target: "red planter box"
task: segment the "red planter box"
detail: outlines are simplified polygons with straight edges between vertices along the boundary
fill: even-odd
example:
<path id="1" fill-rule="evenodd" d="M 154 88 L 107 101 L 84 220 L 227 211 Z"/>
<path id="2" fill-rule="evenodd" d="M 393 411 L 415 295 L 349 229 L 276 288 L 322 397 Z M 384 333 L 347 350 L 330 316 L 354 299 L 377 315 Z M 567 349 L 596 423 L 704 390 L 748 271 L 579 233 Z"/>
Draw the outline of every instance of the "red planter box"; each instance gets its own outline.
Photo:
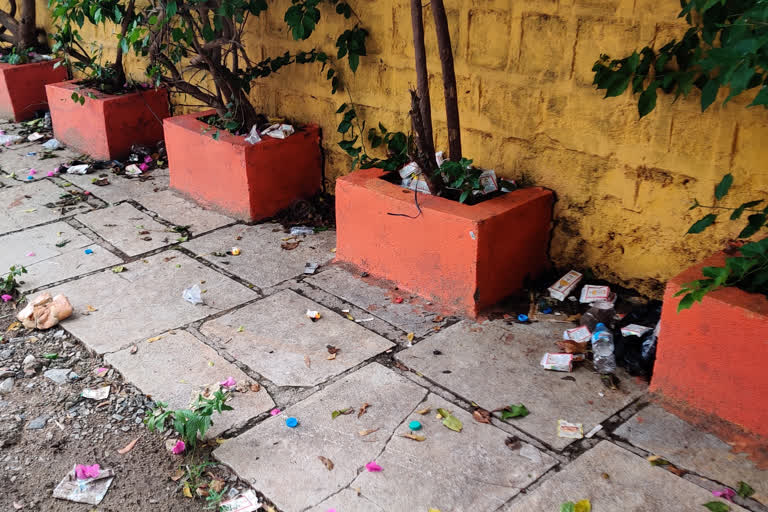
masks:
<path id="1" fill-rule="evenodd" d="M 54 67 L 55 60 L 35 63 L 14 65 L 6 63 L 0 63 L 0 116 L 7 119 L 12 119 L 18 122 L 33 118 L 36 112 L 42 110 L 47 110 L 48 106 L 45 88 L 46 84 L 58 82 L 67 79 L 67 70 L 65 66 Z"/>
<path id="2" fill-rule="evenodd" d="M 547 255 L 553 200 L 552 192 L 537 187 L 523 189 L 471 206 L 443 198 L 420 194 L 418 199 L 422 212 L 416 219 L 390 215 L 389 213 L 417 214 L 413 192 L 381 179 L 383 171 L 374 169 L 356 171 L 336 181 L 337 260 L 351 263 L 373 275 L 394 281 L 401 287 L 436 302 L 448 309 L 475 316 L 483 309 L 520 290 L 527 275 L 535 276 L 548 267 Z"/>
<path id="3" fill-rule="evenodd" d="M 148 89 L 138 92 L 119 95 L 107 95 L 96 90 L 80 87 L 71 81 L 46 85 L 46 90 L 53 124 L 54 136 L 61 142 L 91 156 L 96 159 L 118 159 L 128 156 L 132 144 L 152 145 L 163 139 L 162 119 L 169 117 L 168 91 L 164 88 Z M 82 105 L 71 98 L 75 92 L 86 98 Z"/>
<path id="4" fill-rule="evenodd" d="M 221 129 L 217 140 L 213 138 L 217 130 L 197 119 L 216 112 L 210 111 L 174 117 L 164 120 L 166 146 L 168 153 L 171 187 L 198 202 L 239 219 L 253 221 L 269 217 L 301 198 L 311 197 L 322 188 L 322 159 L 320 145 L 320 128 L 315 124 L 306 125 L 284 140 L 265 137 L 261 142 L 254 144 L 247 143 L 242 136 L 235 136 Z"/>
<path id="5" fill-rule="evenodd" d="M 700 270 L 706 266 L 722 266 L 726 255 L 719 253 L 680 274 L 669 281 L 665 292 L 655 366 L 650 388 L 667 402 L 680 404 L 681 409 L 724 420 L 758 436 L 768 437 L 768 409 L 765 405 L 768 394 L 768 299 L 762 295 L 748 293 L 733 287 L 721 289 L 707 295 L 690 309 L 676 313 L 680 297 L 673 297 L 680 289 L 682 284 L 703 278 Z"/>

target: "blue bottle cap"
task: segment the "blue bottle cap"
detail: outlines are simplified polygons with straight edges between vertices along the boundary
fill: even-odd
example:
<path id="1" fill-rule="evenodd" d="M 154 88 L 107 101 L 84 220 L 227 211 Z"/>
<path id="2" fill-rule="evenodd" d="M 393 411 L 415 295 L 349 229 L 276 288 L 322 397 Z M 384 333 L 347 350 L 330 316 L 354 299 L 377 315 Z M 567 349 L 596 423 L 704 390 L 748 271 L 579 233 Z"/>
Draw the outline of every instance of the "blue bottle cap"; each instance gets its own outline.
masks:
<path id="1" fill-rule="evenodd" d="M 84 251 L 84 253 L 89 255 L 92 254 L 93 254 L 93 250 L 89 248 Z"/>
<path id="2" fill-rule="evenodd" d="M 552 314 L 553 311 L 551 307 L 547 307 L 541 310 L 542 315 L 543 314 Z"/>
<path id="3" fill-rule="evenodd" d="M 597 324 L 596 324 L 594 332 L 596 333 L 607 329 L 604 323 L 599 323 Z"/>
<path id="4" fill-rule="evenodd" d="M 530 319 L 529 318 L 527 315 L 523 314 L 519 314 L 517 317 L 518 321 L 521 322 L 526 322 Z"/>
<path id="5" fill-rule="evenodd" d="M 411 421 L 409 424 L 409 429 L 413 431 L 417 431 L 421 429 L 422 427 L 421 423 L 418 421 Z"/>
<path id="6" fill-rule="evenodd" d="M 28 175 L 26 179 L 29 180 L 34 180 L 34 177 L 30 175 L 29 177 Z"/>
<path id="7" fill-rule="evenodd" d="M 285 421 L 287 427 L 291 428 L 295 428 L 298 424 L 298 420 L 294 417 L 288 417 Z"/>

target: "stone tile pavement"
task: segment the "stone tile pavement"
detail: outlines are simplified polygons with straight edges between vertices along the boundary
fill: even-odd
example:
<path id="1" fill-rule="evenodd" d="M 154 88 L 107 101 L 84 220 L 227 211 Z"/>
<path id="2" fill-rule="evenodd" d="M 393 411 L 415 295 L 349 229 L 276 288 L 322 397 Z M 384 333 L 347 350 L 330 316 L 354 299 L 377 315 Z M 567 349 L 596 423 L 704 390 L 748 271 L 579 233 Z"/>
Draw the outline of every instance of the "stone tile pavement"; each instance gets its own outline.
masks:
<path id="1" fill-rule="evenodd" d="M 35 144 L 1 148 L 0 170 L 0 271 L 17 262 L 29 268 L 24 290 L 65 293 L 76 311 L 62 326 L 148 395 L 177 407 L 186 405 L 200 390 L 227 377 L 260 385 L 234 394 L 233 409 L 214 423 L 213 435 L 228 439 L 213 453 L 284 511 L 558 511 L 562 502 L 591 499 L 594 511 L 697 511 L 714 498 L 710 491 L 747 481 L 758 492 L 751 500 L 737 498 L 730 510 L 767 510 L 768 473 L 721 441 L 650 403 L 645 383 L 622 373 L 620 390 L 608 390 L 587 366 L 566 374 L 541 370 L 538 360 L 560 337 L 566 323 L 507 324 L 502 321 L 479 322 L 440 316 L 439 307 L 333 262 L 335 241 L 334 231 L 293 238 L 274 222 L 249 225 L 203 209 L 168 190 L 168 170 L 157 170 L 146 180 L 111 176 L 107 187 L 92 184 L 93 175 L 24 178 L 19 172 L 27 166 L 54 164 L 34 161 Z M 502 421 L 497 413 L 488 425 L 472 417 L 475 406 L 493 410 L 514 403 L 524 403 L 531 412 L 528 417 Z M 603 426 L 592 439 L 558 438 L 556 426 L 559 419 L 582 424 L 585 432 Z M 446 428 L 436 415 L 439 408 L 446 409 L 463 424 L 460 433 Z M 659 455 L 684 471 L 681 476 L 645 460 L 650 455 Z M 182 298 L 184 288 L 199 285 L 204 304 L 193 305 Z M 63 195 L 88 191 L 88 196 L 67 206 L 54 205 Z M 307 262 L 322 265 L 314 276 L 303 274 Z M 314 323 L 304 314 L 309 309 L 320 312 L 321 319 Z M 383 470 L 370 472 L 365 466 L 374 460 Z M 299 420 L 296 429 L 285 426 L 289 416 Z M 242 249 L 239 256 L 226 255 L 234 245 Z M 186 242 L 176 226 L 190 230 Z"/>

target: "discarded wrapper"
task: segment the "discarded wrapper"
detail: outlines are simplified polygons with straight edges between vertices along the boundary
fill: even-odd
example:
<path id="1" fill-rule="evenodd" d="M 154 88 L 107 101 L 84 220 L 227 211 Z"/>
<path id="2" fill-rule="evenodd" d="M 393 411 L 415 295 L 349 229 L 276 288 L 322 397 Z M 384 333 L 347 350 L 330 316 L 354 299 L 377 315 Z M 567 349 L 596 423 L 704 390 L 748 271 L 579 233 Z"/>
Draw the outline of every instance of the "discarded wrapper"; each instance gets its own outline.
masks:
<path id="1" fill-rule="evenodd" d="M 611 289 L 607 286 L 585 285 L 582 289 L 580 299 L 580 303 L 605 302 L 610 302 L 611 294 Z"/>
<path id="2" fill-rule="evenodd" d="M 601 430 L 602 430 L 603 426 L 600 424 L 598 424 L 589 431 L 584 437 L 589 438 L 587 439 L 591 438 Z"/>
<path id="3" fill-rule="evenodd" d="M 621 329 L 621 333 L 623 337 L 632 336 L 636 336 L 641 337 L 652 329 L 648 327 L 635 324 L 629 324 Z"/>
<path id="4" fill-rule="evenodd" d="M 47 149 L 48 150 L 56 150 L 61 148 L 62 144 L 57 139 L 53 138 L 44 143 L 43 145 L 42 143 L 43 148 Z"/>
<path id="5" fill-rule="evenodd" d="M 33 142 L 38 140 L 44 138 L 44 135 L 39 133 L 40 132 L 35 132 L 31 134 L 27 137 L 27 141 Z"/>
<path id="6" fill-rule="evenodd" d="M 248 136 L 245 138 L 245 142 L 247 142 L 250 144 L 254 144 L 259 142 L 262 140 L 259 134 L 259 132 L 256 125 L 253 125 L 250 131 Z"/>
<path id="7" fill-rule="evenodd" d="M 30 301 L 25 308 L 20 311 L 17 315 L 17 319 L 27 328 L 33 328 L 43 330 L 48 329 L 56 325 L 61 321 L 69 317 L 72 313 L 73 309 L 68 299 L 62 295 L 57 295 L 53 298 L 49 293 L 45 292 L 40 294 Z"/>
<path id="8" fill-rule="evenodd" d="M 586 326 L 580 326 L 580 327 L 569 329 L 563 332 L 563 340 L 570 340 L 581 343 L 584 342 L 589 341 L 591 337 L 591 333 Z"/>
<path id="9" fill-rule="evenodd" d="M 582 278 L 582 274 L 572 270 L 562 277 L 554 284 L 548 288 L 551 297 L 556 299 L 562 301 L 571 293 Z"/>
<path id="10" fill-rule="evenodd" d="M 201 304 L 204 302 L 201 295 L 202 292 L 198 284 L 194 284 L 194 285 L 188 288 L 183 291 L 182 296 L 186 301 L 192 304 Z"/>
<path id="11" fill-rule="evenodd" d="M 320 319 L 321 318 L 321 314 L 317 311 L 311 310 L 307 310 L 306 313 L 307 318 L 309 318 L 314 322 Z"/>
<path id="12" fill-rule="evenodd" d="M 87 174 L 90 168 L 90 164 L 78 164 L 80 165 L 75 165 L 67 167 L 67 174 L 76 174 L 83 175 Z"/>
<path id="13" fill-rule="evenodd" d="M 96 400 L 103 400 L 109 397 L 110 391 L 111 386 L 104 386 L 99 388 L 93 389 L 89 389 L 87 388 L 82 391 L 81 395 L 85 398 Z"/>
<path id="14" fill-rule="evenodd" d="M 545 353 L 541 360 L 540 364 L 544 369 L 549 370 L 565 372 L 571 372 L 572 370 L 573 354 L 561 353 Z"/>
<path id="15" fill-rule="evenodd" d="M 560 419 L 558 420 L 557 433 L 558 437 L 568 438 L 573 439 L 583 439 L 583 425 L 579 423 L 570 423 L 564 420 Z"/>
<path id="16" fill-rule="evenodd" d="M 485 170 L 480 174 L 479 178 L 479 182 L 483 193 L 486 194 L 497 191 L 498 189 L 498 183 L 496 175 L 494 170 Z"/>
<path id="17" fill-rule="evenodd" d="M 436 163 L 438 168 L 440 168 L 445 160 L 444 153 L 443 151 L 439 151 L 435 153 L 435 157 Z"/>
<path id="18" fill-rule="evenodd" d="M 115 474 L 113 470 L 109 469 L 100 470 L 98 476 L 94 478 L 82 479 L 77 479 L 74 467 L 62 480 L 53 491 L 53 497 L 79 503 L 84 503 L 92 505 L 99 505 L 105 496 L 114 478 Z"/>
<path id="19" fill-rule="evenodd" d="M 426 181 L 422 175 L 418 176 L 418 177 L 406 180 L 403 180 L 403 186 L 411 190 L 415 190 L 420 193 L 425 194 L 431 194 L 428 186 Z M 405 183 L 407 180 L 407 186 Z"/>
<path id="20" fill-rule="evenodd" d="M 219 510 L 222 512 L 255 512 L 261 507 L 261 503 L 253 490 L 248 490 L 237 497 L 231 500 L 221 503 Z"/>
<path id="21" fill-rule="evenodd" d="M 273 124 L 261 133 L 262 135 L 280 139 L 284 139 L 296 132 L 292 126 L 287 124 Z"/>
<path id="22" fill-rule="evenodd" d="M 143 174 L 143 172 L 139 166 L 135 164 L 131 164 L 125 167 L 125 174 L 131 176 L 138 176 L 142 174 Z"/>
<path id="23" fill-rule="evenodd" d="M 0 134 L 0 144 L 4 145 L 6 144 L 10 144 L 18 141 L 22 139 L 22 137 L 18 135 L 17 135 Z"/>
<path id="24" fill-rule="evenodd" d="M 402 179 L 410 178 L 414 175 L 421 174 L 421 170 L 419 166 L 416 162 L 410 162 L 399 169 L 399 174 Z"/>
<path id="25" fill-rule="evenodd" d="M 303 235 L 310 235 L 314 234 L 314 228 L 306 226 L 295 226 L 290 229 L 290 234 L 294 236 Z"/>
<path id="26" fill-rule="evenodd" d="M 315 273 L 319 265 L 316 263 L 306 262 L 304 270 L 304 274 L 308 274 L 310 275 Z"/>

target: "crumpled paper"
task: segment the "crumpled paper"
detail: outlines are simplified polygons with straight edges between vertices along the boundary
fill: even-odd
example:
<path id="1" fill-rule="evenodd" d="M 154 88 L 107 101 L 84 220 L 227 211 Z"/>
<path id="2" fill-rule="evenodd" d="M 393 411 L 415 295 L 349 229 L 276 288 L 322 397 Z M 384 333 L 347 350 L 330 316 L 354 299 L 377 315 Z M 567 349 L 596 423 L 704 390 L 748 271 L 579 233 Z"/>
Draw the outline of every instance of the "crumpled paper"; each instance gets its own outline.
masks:
<path id="1" fill-rule="evenodd" d="M 43 330 L 48 329 L 56 325 L 61 321 L 71 316 L 73 309 L 68 299 L 64 296 L 60 294 L 52 297 L 49 293 L 45 292 L 40 294 L 27 304 L 28 305 L 18 313 L 17 318 L 23 324 L 25 328 Z"/>

